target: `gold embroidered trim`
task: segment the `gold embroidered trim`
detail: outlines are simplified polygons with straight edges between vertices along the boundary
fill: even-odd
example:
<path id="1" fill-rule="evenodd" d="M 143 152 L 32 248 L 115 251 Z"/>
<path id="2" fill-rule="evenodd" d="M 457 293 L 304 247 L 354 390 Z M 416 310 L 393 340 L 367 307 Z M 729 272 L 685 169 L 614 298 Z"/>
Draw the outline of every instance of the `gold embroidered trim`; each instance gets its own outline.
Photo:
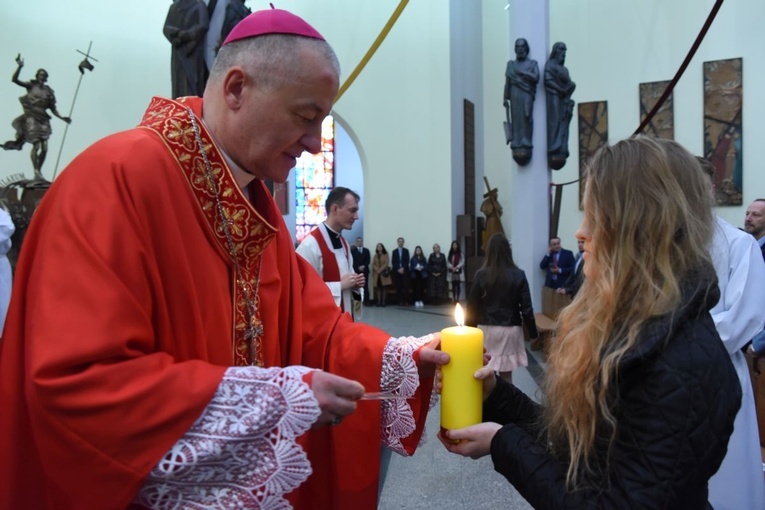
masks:
<path id="1" fill-rule="evenodd" d="M 155 96 L 149 106 L 139 126 L 152 130 L 163 139 L 178 164 L 210 227 L 216 241 L 224 253 L 230 253 L 225 230 L 217 210 L 214 192 L 208 181 L 204 158 L 197 143 L 184 98 L 174 101 Z M 243 277 L 251 289 L 257 288 L 257 260 L 276 234 L 276 229 L 257 213 L 244 197 L 220 152 L 202 123 L 199 122 L 200 134 L 217 187 L 220 191 L 219 196 L 234 244 L 237 260 Z M 262 352 L 253 352 L 245 335 L 248 328 L 247 319 L 247 300 L 240 286 L 235 283 L 236 275 L 232 274 L 232 280 L 235 336 L 233 352 L 235 365 L 263 365 Z M 253 320 L 261 325 L 260 305 Z M 260 297 L 255 296 L 257 304 Z"/>

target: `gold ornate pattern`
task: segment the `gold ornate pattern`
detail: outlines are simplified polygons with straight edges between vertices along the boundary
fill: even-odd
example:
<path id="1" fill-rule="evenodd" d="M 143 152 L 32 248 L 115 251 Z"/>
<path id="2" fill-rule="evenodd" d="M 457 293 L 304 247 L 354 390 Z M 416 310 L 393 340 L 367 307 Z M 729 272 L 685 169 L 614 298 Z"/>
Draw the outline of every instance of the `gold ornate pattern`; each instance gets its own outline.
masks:
<path id="1" fill-rule="evenodd" d="M 189 115 L 189 107 L 194 108 L 194 104 L 185 97 L 174 101 L 154 96 L 139 126 L 153 131 L 161 137 L 175 159 L 210 226 L 216 240 L 224 253 L 230 253 L 226 230 L 221 217 L 225 217 L 232 240 L 236 259 L 230 262 L 239 265 L 243 282 L 232 281 L 235 334 L 233 352 L 235 365 L 264 365 L 259 347 L 262 335 L 258 289 L 260 256 L 276 234 L 276 228 L 265 220 L 244 197 L 222 155 L 202 123 L 198 122 L 203 148 L 199 147 Z M 209 179 L 202 151 L 206 152 L 219 194 L 216 201 L 215 190 Z M 253 295 L 255 309 L 252 324 L 248 324 L 248 305 L 246 291 Z M 248 326 L 256 326 L 258 333 L 257 338 L 247 340 L 246 333 L 252 329 Z M 217 200 L 221 203 L 223 213 L 219 214 Z M 236 281 L 236 274 L 232 271 L 232 277 Z"/>

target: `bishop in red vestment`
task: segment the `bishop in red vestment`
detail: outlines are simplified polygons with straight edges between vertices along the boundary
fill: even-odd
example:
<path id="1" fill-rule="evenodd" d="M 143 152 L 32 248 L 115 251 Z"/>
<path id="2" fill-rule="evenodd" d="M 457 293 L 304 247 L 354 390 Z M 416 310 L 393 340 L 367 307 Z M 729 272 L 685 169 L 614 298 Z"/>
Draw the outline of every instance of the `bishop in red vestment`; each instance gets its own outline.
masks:
<path id="1" fill-rule="evenodd" d="M 14 292 L 0 348 L 0 509 L 242 508 L 376 508 L 380 442 L 403 454 L 412 454 L 420 438 L 432 388 L 432 378 L 418 376 L 418 360 L 443 363 L 445 356 L 426 346 L 430 338 L 392 338 L 341 313 L 317 272 L 296 254 L 281 215 L 260 179 L 285 179 L 299 149 L 317 152 L 321 123 L 337 90 L 337 71 L 330 72 L 314 35 L 298 34 L 293 28 L 285 57 L 276 84 L 263 85 L 254 71 L 235 59 L 249 42 L 239 29 L 232 31 L 229 66 L 212 72 L 204 98 L 153 99 L 139 127 L 98 141 L 76 158 L 49 189 L 29 229 L 17 268 Z M 360 382 L 366 391 L 390 391 L 411 399 L 354 402 L 359 393 L 337 394 L 330 404 L 317 394 L 317 379 L 342 387 L 342 381 L 315 368 Z M 309 25 L 285 11 L 273 11 L 268 30 L 282 30 L 283 22 Z M 317 427 L 331 408 L 340 417 L 356 409 L 335 427 Z M 297 75 L 281 81 L 295 67 Z M 247 122 L 261 129 L 241 129 Z M 254 44 L 244 52 L 259 52 Z"/>

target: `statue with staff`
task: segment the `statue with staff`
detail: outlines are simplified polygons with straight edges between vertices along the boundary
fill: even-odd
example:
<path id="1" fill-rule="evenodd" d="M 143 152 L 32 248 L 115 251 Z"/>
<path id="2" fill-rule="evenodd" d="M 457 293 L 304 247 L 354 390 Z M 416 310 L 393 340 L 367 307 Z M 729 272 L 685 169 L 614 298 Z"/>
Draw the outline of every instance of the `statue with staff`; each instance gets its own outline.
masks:
<path id="1" fill-rule="evenodd" d="M 48 140 L 52 132 L 51 128 L 49 111 L 55 116 L 66 122 L 61 145 L 62 150 L 83 76 L 86 70 L 91 71 L 95 68 L 89 60 L 98 61 L 90 55 L 91 42 L 87 52 L 76 51 L 85 56 L 78 66 L 80 77 L 68 115 L 62 116 L 57 109 L 54 91 L 47 84 L 48 74 L 45 69 L 39 69 L 36 74 L 35 79 L 25 82 L 19 79 L 20 72 L 24 64 L 20 54 L 16 56 L 17 68 L 12 77 L 12 82 L 25 88 L 28 92 L 19 98 L 24 113 L 12 121 L 12 125 L 16 131 L 16 138 L 0 145 L 5 150 L 21 150 L 26 142 L 32 144 L 31 158 L 34 171 L 34 180 L 30 182 L 30 186 L 37 187 L 49 184 L 43 176 L 41 170 L 46 158 L 48 149 Z M 56 171 L 62 154 L 60 149 L 56 163 Z"/>
<path id="2" fill-rule="evenodd" d="M 41 169 L 46 157 L 48 148 L 48 140 L 51 134 L 51 128 L 49 111 L 54 115 L 68 124 L 71 122 L 71 118 L 60 114 L 56 107 L 56 99 L 53 89 L 47 85 L 48 75 L 46 69 L 38 69 L 34 79 L 27 82 L 20 80 L 19 77 L 24 61 L 19 54 L 16 59 L 17 68 L 12 77 L 13 83 L 25 88 L 28 92 L 19 98 L 23 109 L 23 114 L 13 120 L 12 125 L 16 131 L 16 138 L 0 145 L 4 150 L 21 150 L 25 143 L 32 143 L 31 158 L 34 170 L 34 176 L 36 180 L 44 180 Z"/>
<path id="3" fill-rule="evenodd" d="M 505 108 L 506 118 L 504 125 L 506 141 L 511 147 L 513 158 L 518 165 L 524 166 L 530 161 L 533 148 L 532 138 L 533 134 L 533 108 L 539 76 L 539 68 L 536 61 L 529 58 L 529 45 L 525 38 L 518 38 L 515 43 L 516 60 L 512 60 L 507 63 L 503 104 Z"/>

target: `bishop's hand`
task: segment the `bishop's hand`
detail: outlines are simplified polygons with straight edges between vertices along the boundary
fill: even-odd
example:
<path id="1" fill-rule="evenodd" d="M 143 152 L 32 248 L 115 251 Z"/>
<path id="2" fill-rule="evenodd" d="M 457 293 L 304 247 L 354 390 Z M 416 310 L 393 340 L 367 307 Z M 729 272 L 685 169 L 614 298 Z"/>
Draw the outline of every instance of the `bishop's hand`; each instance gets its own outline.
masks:
<path id="1" fill-rule="evenodd" d="M 420 378 L 434 377 L 438 366 L 444 365 L 448 363 L 450 358 L 448 354 L 440 350 L 440 332 L 431 334 L 434 338 L 432 341 L 418 349 L 415 355 L 418 367 L 418 371 Z"/>
<path id="2" fill-rule="evenodd" d="M 359 382 L 321 371 L 315 371 L 311 373 L 310 385 L 322 413 L 312 427 L 315 428 L 327 425 L 338 425 L 344 417 L 356 411 L 356 401 L 364 395 L 365 389 Z"/>

